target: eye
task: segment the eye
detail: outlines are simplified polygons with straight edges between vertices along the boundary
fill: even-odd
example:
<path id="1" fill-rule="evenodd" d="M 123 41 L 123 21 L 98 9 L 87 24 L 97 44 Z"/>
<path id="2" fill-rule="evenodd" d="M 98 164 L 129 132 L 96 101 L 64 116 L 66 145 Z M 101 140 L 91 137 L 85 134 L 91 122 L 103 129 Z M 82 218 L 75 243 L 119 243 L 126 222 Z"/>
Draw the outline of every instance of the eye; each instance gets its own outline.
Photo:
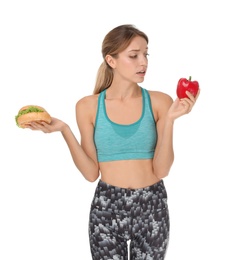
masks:
<path id="1" fill-rule="evenodd" d="M 137 55 L 128 56 L 131 58 L 134 59 L 138 58 L 137 57 Z"/>
<path id="2" fill-rule="evenodd" d="M 145 55 L 146 59 L 149 55 L 149 53 L 146 53 Z"/>

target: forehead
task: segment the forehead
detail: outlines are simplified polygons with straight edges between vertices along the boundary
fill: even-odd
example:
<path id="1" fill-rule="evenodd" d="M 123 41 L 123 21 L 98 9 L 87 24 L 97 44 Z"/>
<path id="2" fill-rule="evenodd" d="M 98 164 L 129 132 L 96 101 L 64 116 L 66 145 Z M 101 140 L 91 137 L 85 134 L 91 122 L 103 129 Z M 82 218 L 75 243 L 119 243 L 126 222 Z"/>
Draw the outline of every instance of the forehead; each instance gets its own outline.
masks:
<path id="1" fill-rule="evenodd" d="M 137 51 L 143 50 L 143 51 L 147 49 L 148 47 L 147 42 L 143 37 L 137 36 L 133 38 L 129 45 L 125 50 L 126 52 L 130 51 L 139 50 Z"/>

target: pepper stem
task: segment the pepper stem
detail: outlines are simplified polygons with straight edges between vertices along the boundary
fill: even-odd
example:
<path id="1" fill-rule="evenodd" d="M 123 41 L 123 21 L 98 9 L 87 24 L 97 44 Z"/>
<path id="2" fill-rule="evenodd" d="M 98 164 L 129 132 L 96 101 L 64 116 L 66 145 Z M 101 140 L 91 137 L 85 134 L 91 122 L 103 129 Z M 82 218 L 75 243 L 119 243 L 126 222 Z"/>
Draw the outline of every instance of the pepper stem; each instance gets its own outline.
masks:
<path id="1" fill-rule="evenodd" d="M 191 76 L 189 76 L 189 81 L 191 81 Z"/>

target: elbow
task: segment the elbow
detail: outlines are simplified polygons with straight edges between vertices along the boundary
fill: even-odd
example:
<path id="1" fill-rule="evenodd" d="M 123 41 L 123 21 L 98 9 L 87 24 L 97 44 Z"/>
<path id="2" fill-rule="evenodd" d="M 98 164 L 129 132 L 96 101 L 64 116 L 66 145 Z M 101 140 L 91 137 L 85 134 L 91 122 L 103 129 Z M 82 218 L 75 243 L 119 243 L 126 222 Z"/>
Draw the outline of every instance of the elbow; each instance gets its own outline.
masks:
<path id="1" fill-rule="evenodd" d="M 96 175 L 97 176 L 93 175 L 85 176 L 83 177 L 88 181 L 92 183 L 94 182 L 98 179 L 99 175 L 100 174 Z"/>
<path id="2" fill-rule="evenodd" d="M 168 176 L 169 174 L 169 169 L 168 171 L 166 170 L 162 170 L 158 172 L 155 172 L 155 175 L 158 177 L 156 178 L 162 179 Z"/>
<path id="3" fill-rule="evenodd" d="M 98 178 L 100 174 L 99 175 L 99 170 L 94 170 L 96 171 L 85 173 L 87 174 L 83 174 L 84 178 L 88 181 L 92 183 L 95 182 Z"/>
<path id="4" fill-rule="evenodd" d="M 169 174 L 174 161 L 174 157 L 172 160 L 167 163 L 169 164 L 160 165 L 159 164 L 157 168 L 155 165 L 154 170 L 154 174 L 160 179 L 162 179 L 168 176 Z"/>
<path id="5" fill-rule="evenodd" d="M 80 165 L 76 164 L 77 168 L 83 176 L 85 179 L 86 180 L 92 183 L 93 182 L 95 182 L 98 178 L 100 174 L 99 168 L 98 165 L 93 166 L 89 165 L 89 167 L 84 167 L 84 165 Z"/>

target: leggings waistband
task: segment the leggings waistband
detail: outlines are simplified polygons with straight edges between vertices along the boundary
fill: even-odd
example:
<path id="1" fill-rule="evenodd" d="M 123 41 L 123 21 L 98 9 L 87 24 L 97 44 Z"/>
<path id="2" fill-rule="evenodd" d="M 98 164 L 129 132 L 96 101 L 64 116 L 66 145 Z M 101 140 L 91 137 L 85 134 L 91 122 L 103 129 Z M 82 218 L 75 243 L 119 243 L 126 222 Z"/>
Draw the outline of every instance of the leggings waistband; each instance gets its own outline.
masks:
<path id="1" fill-rule="evenodd" d="M 159 193 L 164 193 L 165 196 L 163 197 L 167 197 L 167 195 L 164 183 L 162 179 L 156 183 L 146 187 L 133 189 L 131 188 L 124 188 L 117 186 L 112 185 L 105 182 L 100 179 L 97 185 L 97 189 L 96 187 L 97 192 L 106 192 L 106 194 L 115 194 L 128 195 L 139 194 L 143 194 L 147 192 L 151 192 L 156 194 Z"/>

